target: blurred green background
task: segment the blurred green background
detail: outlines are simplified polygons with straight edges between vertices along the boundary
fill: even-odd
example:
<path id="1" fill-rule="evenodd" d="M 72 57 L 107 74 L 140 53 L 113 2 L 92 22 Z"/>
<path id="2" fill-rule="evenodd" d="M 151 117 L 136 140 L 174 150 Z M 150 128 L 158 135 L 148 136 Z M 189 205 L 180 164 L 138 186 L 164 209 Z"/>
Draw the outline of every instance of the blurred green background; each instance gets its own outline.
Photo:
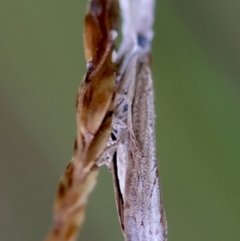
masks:
<path id="1" fill-rule="evenodd" d="M 155 85 L 157 118 L 156 123 L 158 158 L 160 162 L 161 183 L 165 208 L 167 213 L 169 230 L 168 241 L 198 241 L 209 240 L 213 241 L 240 240 L 240 104 L 240 66 L 240 28 L 240 1 L 232 0 L 196 0 L 192 1 L 162 0 L 157 2 L 156 12 L 155 33 L 153 48 L 153 73 Z M 85 72 L 82 35 L 86 1 L 37 0 L 0 0 L 0 211 L 0 241 L 33 241 L 42 240 L 50 227 L 53 200 L 59 179 L 72 155 L 76 130 L 75 119 L 75 98 L 77 89 Z M 115 205 L 111 176 L 106 167 L 102 167 L 98 184 L 89 201 L 86 220 L 80 240 L 92 241 L 123 240 L 118 221 Z"/>

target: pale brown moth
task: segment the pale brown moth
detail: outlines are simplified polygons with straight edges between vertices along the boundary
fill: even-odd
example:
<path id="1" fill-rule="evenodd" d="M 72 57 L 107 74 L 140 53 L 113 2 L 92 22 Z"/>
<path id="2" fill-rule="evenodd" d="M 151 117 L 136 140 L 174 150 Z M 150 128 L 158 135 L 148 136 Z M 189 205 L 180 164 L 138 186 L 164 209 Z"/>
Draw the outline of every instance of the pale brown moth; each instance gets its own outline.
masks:
<path id="1" fill-rule="evenodd" d="M 112 60 L 112 56 L 114 48 L 114 38 L 119 22 L 119 8 L 117 0 L 90 0 L 88 10 L 85 19 L 84 41 L 85 47 L 85 56 L 87 63 L 87 72 L 78 91 L 76 103 L 77 131 L 77 135 L 74 146 L 74 155 L 65 172 L 60 181 L 54 205 L 54 211 L 52 227 L 45 241 L 73 241 L 77 239 L 77 235 L 83 223 L 87 201 L 89 195 L 95 186 L 98 170 L 96 163 L 104 150 L 109 139 L 112 127 L 113 102 L 115 97 L 115 77 L 116 67 Z"/>
<path id="2" fill-rule="evenodd" d="M 113 125 L 112 140 L 118 140 L 119 142 L 113 155 L 113 160 L 109 165 L 113 175 L 116 198 L 120 222 L 126 241 L 166 241 L 167 227 L 166 219 L 161 198 L 158 175 L 158 167 L 156 159 L 155 136 L 155 119 L 154 98 L 153 83 L 150 66 L 151 63 L 149 54 L 153 35 L 152 29 L 154 2 L 153 0 L 120 0 L 120 4 L 123 18 L 123 39 L 118 53 L 117 96 L 115 102 L 114 117 L 116 121 Z"/>

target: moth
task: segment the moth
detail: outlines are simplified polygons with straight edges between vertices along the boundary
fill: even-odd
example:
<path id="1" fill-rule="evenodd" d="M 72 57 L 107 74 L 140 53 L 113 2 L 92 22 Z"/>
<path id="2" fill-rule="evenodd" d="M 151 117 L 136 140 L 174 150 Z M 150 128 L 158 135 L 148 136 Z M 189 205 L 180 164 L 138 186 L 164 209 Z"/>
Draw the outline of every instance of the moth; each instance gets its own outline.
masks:
<path id="1" fill-rule="evenodd" d="M 116 81 L 117 93 L 115 101 L 113 128 L 110 142 L 116 141 L 115 152 L 110 148 L 108 159 L 112 160 L 108 165 L 113 174 L 114 186 L 120 224 L 126 241 L 166 241 L 167 227 L 166 218 L 162 202 L 158 176 L 158 167 L 156 159 L 155 134 L 155 120 L 154 97 L 153 82 L 151 72 L 151 61 L 149 53 L 151 48 L 151 41 L 153 36 L 152 29 L 154 1 L 150 0 L 129 1 L 121 0 L 120 3 L 123 19 L 123 40 L 117 55 L 118 68 Z"/>

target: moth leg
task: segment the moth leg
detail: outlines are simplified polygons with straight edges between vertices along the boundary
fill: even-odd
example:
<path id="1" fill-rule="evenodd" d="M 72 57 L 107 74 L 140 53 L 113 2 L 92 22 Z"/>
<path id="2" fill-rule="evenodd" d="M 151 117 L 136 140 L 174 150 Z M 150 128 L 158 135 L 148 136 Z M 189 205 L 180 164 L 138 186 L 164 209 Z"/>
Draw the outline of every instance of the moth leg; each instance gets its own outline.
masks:
<path id="1" fill-rule="evenodd" d="M 113 118 L 113 130 L 115 133 L 114 132 L 115 136 L 117 133 L 117 129 L 119 128 L 123 129 L 127 129 L 127 126 L 124 122 L 124 121 L 119 118 L 115 116 Z"/>
<path id="2" fill-rule="evenodd" d="M 96 163 L 96 165 L 100 167 L 100 166 L 105 165 L 109 166 L 115 152 L 116 151 L 119 144 L 119 140 L 114 140 L 116 141 L 110 141 L 109 140 L 108 145 L 104 150 L 102 154 L 101 154 Z"/>
<path id="3" fill-rule="evenodd" d="M 114 116 L 113 121 L 113 123 L 118 127 L 113 129 L 118 129 L 119 127 L 126 130 L 129 134 L 130 138 L 133 143 L 136 143 L 133 145 L 137 147 L 137 144 L 133 128 L 132 113 L 132 101 L 128 95 L 121 94 L 123 99 L 122 100 L 120 104 L 118 106 L 116 110 L 116 111 L 118 114 Z M 119 117 L 116 117 L 117 116 Z"/>
<path id="4" fill-rule="evenodd" d="M 132 119 L 132 102 L 129 96 L 125 94 L 119 93 L 118 93 L 120 100 L 117 105 L 115 109 L 115 114 L 113 118 L 113 133 L 115 137 L 121 135 L 121 136 L 125 135 L 126 132 L 128 132 L 130 137 L 131 143 L 132 144 L 135 151 L 140 154 L 140 151 L 138 147 L 133 128 Z M 124 129 L 124 131 L 120 130 L 119 129 L 119 128 Z"/>
<path id="5" fill-rule="evenodd" d="M 98 159 L 96 163 L 97 166 L 107 165 L 109 167 L 112 160 L 114 154 L 117 150 L 121 141 L 127 133 L 127 128 L 124 122 L 117 118 L 115 118 L 114 122 L 115 128 L 113 128 L 112 136 L 108 142 L 106 147 L 103 152 Z M 126 129 L 122 131 L 121 130 L 121 135 L 118 131 L 118 128 Z"/>

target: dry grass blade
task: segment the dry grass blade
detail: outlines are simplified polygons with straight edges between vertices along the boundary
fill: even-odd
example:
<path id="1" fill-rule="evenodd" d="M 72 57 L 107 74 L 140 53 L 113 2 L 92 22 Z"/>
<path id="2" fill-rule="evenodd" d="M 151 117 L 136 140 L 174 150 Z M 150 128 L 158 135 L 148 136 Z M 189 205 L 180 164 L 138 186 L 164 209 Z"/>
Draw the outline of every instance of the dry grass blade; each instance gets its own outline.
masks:
<path id="1" fill-rule="evenodd" d="M 115 95 L 115 66 L 112 61 L 112 55 L 114 47 L 114 38 L 118 25 L 119 20 L 118 15 L 118 2 L 114 0 L 91 0 L 88 9 L 85 19 L 84 41 L 85 47 L 85 55 L 87 63 L 87 72 L 78 91 L 76 103 L 77 127 L 77 135 L 74 146 L 74 155 L 65 172 L 60 181 L 54 205 L 53 225 L 45 241 L 72 241 L 76 240 L 78 232 L 82 225 L 84 219 L 85 209 L 88 197 L 95 185 L 98 171 L 96 164 L 97 160 L 105 148 L 111 132 L 112 118 L 112 106 Z"/>

